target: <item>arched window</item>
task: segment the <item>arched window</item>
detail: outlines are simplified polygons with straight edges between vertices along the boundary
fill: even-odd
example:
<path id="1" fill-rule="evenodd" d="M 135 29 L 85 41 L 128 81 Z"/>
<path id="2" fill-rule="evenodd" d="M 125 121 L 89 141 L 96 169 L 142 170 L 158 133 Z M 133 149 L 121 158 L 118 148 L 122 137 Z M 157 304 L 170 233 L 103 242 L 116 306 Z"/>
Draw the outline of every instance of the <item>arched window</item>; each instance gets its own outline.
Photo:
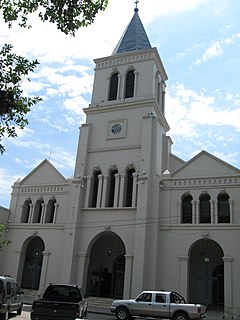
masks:
<path id="1" fill-rule="evenodd" d="M 193 199 L 191 195 L 184 195 L 182 199 L 182 217 L 181 222 L 184 223 L 192 223 L 192 203 L 191 203 Z"/>
<path id="2" fill-rule="evenodd" d="M 30 214 L 31 207 L 32 203 L 30 199 L 29 199 L 25 201 L 23 206 L 21 219 L 21 223 L 27 223 L 29 222 Z"/>
<path id="3" fill-rule="evenodd" d="M 99 180 L 98 176 L 101 175 L 101 171 L 98 170 L 93 173 L 93 179 L 92 184 L 93 182 L 92 193 L 92 200 L 91 207 L 95 208 L 97 204 L 98 189 L 99 185 Z"/>
<path id="4" fill-rule="evenodd" d="M 114 100 L 118 99 L 117 98 L 118 89 L 118 85 L 119 73 L 114 73 L 111 77 L 110 81 L 109 96 L 109 101 Z"/>
<path id="5" fill-rule="evenodd" d="M 229 199 L 229 195 L 225 193 L 221 193 L 223 194 L 218 195 L 218 223 L 230 223 L 230 212 Z"/>
<path id="6" fill-rule="evenodd" d="M 46 210 L 46 214 L 45 223 L 52 223 L 54 222 L 54 218 L 55 208 L 56 200 L 54 199 L 50 199 L 48 202 Z"/>
<path id="7" fill-rule="evenodd" d="M 119 172 L 116 170 L 110 172 L 109 181 L 109 194 L 108 203 L 108 207 L 113 207 L 114 205 L 114 199 L 116 183 L 116 180 L 115 175 Z"/>
<path id="8" fill-rule="evenodd" d="M 126 174 L 126 188 L 125 193 L 125 205 L 126 207 L 130 207 L 132 206 L 132 202 L 133 186 L 133 173 L 135 173 L 135 169 L 129 169 Z"/>
<path id="9" fill-rule="evenodd" d="M 200 197 L 200 211 L 199 222 L 202 223 L 211 223 L 211 217 L 210 200 L 211 199 L 210 196 L 207 194 L 205 194 Z"/>
<path id="10" fill-rule="evenodd" d="M 33 218 L 32 222 L 35 223 L 40 223 L 41 221 L 43 207 L 44 201 L 42 199 L 38 199 L 34 207 L 34 211 Z"/>
<path id="11" fill-rule="evenodd" d="M 125 94 L 125 98 L 129 98 L 134 96 L 134 91 L 135 75 L 134 70 L 132 70 L 128 72 L 126 78 Z"/>

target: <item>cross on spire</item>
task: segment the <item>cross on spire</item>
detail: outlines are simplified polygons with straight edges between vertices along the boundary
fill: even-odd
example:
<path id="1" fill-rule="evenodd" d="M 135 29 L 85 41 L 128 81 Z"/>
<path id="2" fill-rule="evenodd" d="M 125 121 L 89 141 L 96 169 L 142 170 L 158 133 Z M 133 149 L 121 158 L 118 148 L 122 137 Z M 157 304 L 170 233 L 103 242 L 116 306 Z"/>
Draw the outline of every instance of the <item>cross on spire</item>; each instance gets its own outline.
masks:
<path id="1" fill-rule="evenodd" d="M 134 11 L 137 12 L 138 12 L 138 6 L 139 0 L 136 0 L 135 3 L 136 6 L 135 7 Z"/>

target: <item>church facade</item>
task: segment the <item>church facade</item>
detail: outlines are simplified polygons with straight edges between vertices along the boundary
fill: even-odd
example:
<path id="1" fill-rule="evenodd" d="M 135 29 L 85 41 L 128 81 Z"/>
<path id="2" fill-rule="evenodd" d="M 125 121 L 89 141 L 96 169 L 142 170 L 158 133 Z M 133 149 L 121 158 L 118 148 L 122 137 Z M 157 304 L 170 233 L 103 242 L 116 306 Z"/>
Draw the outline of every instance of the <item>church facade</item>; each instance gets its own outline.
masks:
<path id="1" fill-rule="evenodd" d="M 0 253 L 0 273 L 15 276 L 22 287 L 41 294 L 49 282 L 67 282 L 80 284 L 89 296 L 117 298 L 129 298 L 146 289 L 162 289 L 179 291 L 188 301 L 224 308 L 225 315 L 235 317 L 240 316 L 240 256 L 237 244 L 240 240 L 240 196 L 240 170 L 204 151 L 186 162 L 171 154 L 172 139 L 167 135 L 169 127 L 165 114 L 165 91 L 167 75 L 157 49 L 151 46 L 136 7 L 133 17 L 111 56 L 95 59 L 95 73 L 91 104 L 85 109 L 86 123 L 81 126 L 76 163 L 73 178 L 67 179 L 46 159 L 23 179 L 14 182 L 9 213 L 6 219 L 7 232 L 4 237 L 11 240 L 12 244 Z"/>

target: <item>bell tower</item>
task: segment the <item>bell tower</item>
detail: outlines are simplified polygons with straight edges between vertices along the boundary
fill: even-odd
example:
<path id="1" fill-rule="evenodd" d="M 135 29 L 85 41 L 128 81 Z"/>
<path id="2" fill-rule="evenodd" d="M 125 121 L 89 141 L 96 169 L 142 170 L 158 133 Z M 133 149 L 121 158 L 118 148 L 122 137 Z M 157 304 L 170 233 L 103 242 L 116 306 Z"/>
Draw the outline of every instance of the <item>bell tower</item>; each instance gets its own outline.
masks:
<path id="1" fill-rule="evenodd" d="M 91 103 L 84 111 L 86 115 L 86 123 L 81 126 L 79 143 L 74 178 L 79 178 L 82 182 L 79 199 L 79 210 L 87 215 L 89 210 L 98 212 L 97 219 L 105 221 L 111 211 L 111 226 L 117 234 L 122 232 L 118 227 L 118 221 L 133 221 L 128 229 L 126 225 L 122 241 L 126 242 L 128 237 L 132 238 L 125 254 L 134 257 L 133 265 L 125 268 L 133 270 L 132 276 L 125 274 L 124 297 L 140 292 L 143 287 L 154 287 L 154 282 L 156 253 L 150 250 L 145 251 L 150 245 L 150 240 L 156 232 L 156 225 L 150 226 L 145 222 L 158 217 L 159 182 L 161 174 L 168 168 L 168 164 L 171 142 L 166 133 L 169 129 L 165 116 L 165 89 L 167 77 L 163 64 L 156 48 L 151 45 L 141 21 L 136 6 L 133 16 L 113 52 L 111 56 L 95 59 L 95 69 L 94 82 Z M 144 274 L 149 274 L 148 279 L 145 279 Z M 136 291 L 130 292 L 131 286 Z"/>

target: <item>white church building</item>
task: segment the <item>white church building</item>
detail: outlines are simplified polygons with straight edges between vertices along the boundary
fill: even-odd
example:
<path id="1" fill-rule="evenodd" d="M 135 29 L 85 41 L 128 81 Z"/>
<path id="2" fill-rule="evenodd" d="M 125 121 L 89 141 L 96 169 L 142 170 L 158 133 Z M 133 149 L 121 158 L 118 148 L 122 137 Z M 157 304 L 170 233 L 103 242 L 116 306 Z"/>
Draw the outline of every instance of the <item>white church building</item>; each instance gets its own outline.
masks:
<path id="1" fill-rule="evenodd" d="M 1 221 L 6 223 L 7 232 L 3 235 L 13 243 L 0 252 L 0 274 L 9 274 L 16 277 L 21 287 L 41 294 L 49 282 L 79 283 L 89 296 L 114 298 L 133 297 L 145 289 L 162 289 L 179 291 L 188 301 L 224 308 L 225 315 L 236 318 L 240 316 L 240 216 L 240 170 L 206 152 L 202 151 L 186 163 L 171 153 L 172 140 L 167 134 L 169 127 L 165 114 L 165 91 L 167 75 L 157 49 L 152 47 L 138 14 L 136 7 L 134 15 L 111 56 L 96 59 L 94 81 L 91 104 L 85 109 L 86 123 L 81 126 L 76 162 L 73 178 L 67 179 L 46 159 L 23 179 L 14 182 L 9 210 L 1 214 Z"/>

